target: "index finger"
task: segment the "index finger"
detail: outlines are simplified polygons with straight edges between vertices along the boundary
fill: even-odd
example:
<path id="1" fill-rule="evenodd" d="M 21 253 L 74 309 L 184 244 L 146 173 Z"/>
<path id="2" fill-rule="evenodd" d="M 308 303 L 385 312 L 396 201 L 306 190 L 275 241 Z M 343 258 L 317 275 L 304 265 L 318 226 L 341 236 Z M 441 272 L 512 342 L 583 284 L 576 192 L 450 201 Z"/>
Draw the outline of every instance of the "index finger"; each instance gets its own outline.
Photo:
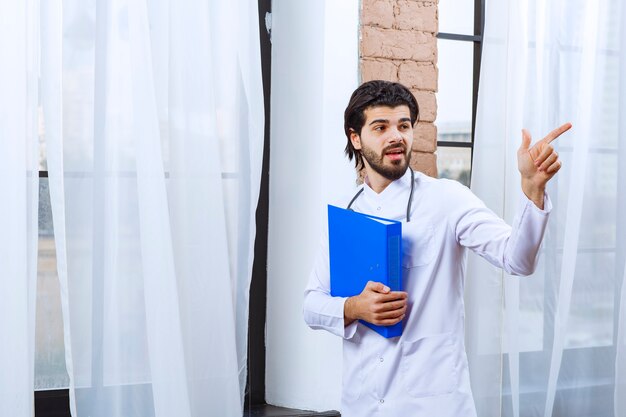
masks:
<path id="1" fill-rule="evenodd" d="M 387 294 L 388 295 L 390 299 L 404 299 L 408 297 L 408 293 L 404 291 L 392 291 Z"/>
<path id="2" fill-rule="evenodd" d="M 550 143 L 556 139 L 562 134 L 567 131 L 572 127 L 572 124 L 568 122 L 550 132 L 543 140 L 547 143 Z"/>

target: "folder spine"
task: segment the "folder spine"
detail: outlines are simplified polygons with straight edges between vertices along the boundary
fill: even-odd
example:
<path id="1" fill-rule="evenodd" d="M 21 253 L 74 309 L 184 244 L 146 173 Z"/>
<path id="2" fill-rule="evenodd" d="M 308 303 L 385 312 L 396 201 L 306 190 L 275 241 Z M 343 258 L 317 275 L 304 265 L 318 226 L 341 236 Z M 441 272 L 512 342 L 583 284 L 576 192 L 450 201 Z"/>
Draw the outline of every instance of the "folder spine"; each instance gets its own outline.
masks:
<path id="1" fill-rule="evenodd" d="M 401 246 L 401 238 L 397 235 L 392 235 L 388 237 L 388 285 L 392 291 L 401 291 L 401 270 L 400 263 L 396 260 L 400 260 Z"/>

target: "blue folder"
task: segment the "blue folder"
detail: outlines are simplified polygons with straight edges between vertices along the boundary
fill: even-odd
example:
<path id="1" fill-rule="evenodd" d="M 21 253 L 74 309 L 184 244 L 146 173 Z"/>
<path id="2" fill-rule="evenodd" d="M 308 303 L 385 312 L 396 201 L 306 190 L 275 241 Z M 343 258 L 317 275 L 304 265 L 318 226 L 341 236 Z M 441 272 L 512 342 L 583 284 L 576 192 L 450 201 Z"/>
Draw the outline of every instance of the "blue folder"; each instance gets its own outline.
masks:
<path id="1" fill-rule="evenodd" d="M 386 285 L 393 291 L 402 291 L 402 235 L 400 222 L 359 213 L 330 205 L 328 205 L 329 250 L 330 266 L 331 295 L 343 297 L 355 296 L 361 293 L 368 281 L 381 282 Z M 387 338 L 396 337 L 402 335 L 402 322 L 389 326 L 378 326 L 361 320 L 362 323 Z"/>

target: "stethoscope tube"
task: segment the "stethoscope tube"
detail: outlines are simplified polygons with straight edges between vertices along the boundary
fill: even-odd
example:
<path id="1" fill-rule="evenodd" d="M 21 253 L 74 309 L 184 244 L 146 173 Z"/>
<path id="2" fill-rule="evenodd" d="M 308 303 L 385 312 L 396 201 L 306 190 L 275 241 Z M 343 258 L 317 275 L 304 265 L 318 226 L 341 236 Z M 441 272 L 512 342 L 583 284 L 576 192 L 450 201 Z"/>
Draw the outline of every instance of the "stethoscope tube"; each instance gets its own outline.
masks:
<path id="1" fill-rule="evenodd" d="M 411 177 L 411 185 L 409 197 L 406 210 L 406 221 L 410 223 L 410 211 L 412 203 L 414 192 L 414 172 L 410 167 Z M 355 200 L 360 196 L 364 189 L 363 186 L 354 196 L 351 200 L 346 208 L 348 210 L 352 210 L 351 207 Z"/>

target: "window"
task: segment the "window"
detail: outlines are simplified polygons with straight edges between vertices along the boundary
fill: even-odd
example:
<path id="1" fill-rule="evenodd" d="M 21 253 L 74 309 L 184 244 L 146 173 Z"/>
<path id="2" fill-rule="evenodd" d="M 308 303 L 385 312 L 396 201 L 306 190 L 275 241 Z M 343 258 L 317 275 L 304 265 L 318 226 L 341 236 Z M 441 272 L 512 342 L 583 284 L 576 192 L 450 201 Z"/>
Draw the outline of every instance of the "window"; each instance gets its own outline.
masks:
<path id="1" fill-rule="evenodd" d="M 69 416 L 69 377 L 66 370 L 64 338 L 59 279 L 57 273 L 56 254 L 47 167 L 44 150 L 40 156 L 39 180 L 38 247 L 37 287 L 35 342 L 35 413 L 37 417 L 54 416 Z M 40 134 L 42 139 L 45 133 L 43 130 Z"/>
<path id="2" fill-rule="evenodd" d="M 454 179 L 468 186 L 470 185 L 474 133 L 484 21 L 485 0 L 448 0 L 439 2 L 438 64 L 439 72 L 439 86 L 437 96 L 438 109 L 436 122 L 438 131 L 437 144 L 437 160 L 440 177 Z"/>
<path id="3" fill-rule="evenodd" d="M 617 43 L 619 36 L 619 2 L 608 2 L 601 7 L 598 24 L 600 28 L 594 64 L 600 76 L 593 82 L 594 96 L 590 120 L 599 121 L 597 131 L 590 140 L 585 156 L 587 173 L 583 182 L 571 184 L 575 177 L 560 172 L 551 195 L 554 205 L 536 278 L 520 281 L 519 327 L 516 331 L 519 344 L 519 372 L 510 371 L 508 355 L 503 357 L 503 392 L 502 405 L 503 415 L 513 415 L 511 374 L 518 373 L 519 415 L 535 412 L 534 404 L 544 405 L 546 398 L 545 390 L 552 359 L 555 328 L 564 333 L 562 357 L 557 365 L 556 390 L 552 415 L 574 416 L 613 415 L 616 370 L 614 361 L 619 342 L 617 338 L 624 259 L 624 223 L 621 218 L 626 200 L 620 197 L 620 188 L 623 184 L 626 160 L 623 146 L 619 144 L 620 132 L 624 125 L 619 122 L 623 107 L 619 99 L 624 87 L 620 87 L 620 52 Z M 582 42 L 586 27 L 573 19 L 557 24 L 563 33 L 554 54 L 562 68 L 581 68 Z M 559 108 L 553 111 L 560 115 L 576 114 L 579 97 L 577 86 L 580 82 L 576 71 L 557 71 Z M 572 280 L 571 303 L 567 309 L 567 325 L 556 319 L 557 310 L 565 311 L 559 300 L 563 286 L 562 281 L 567 276 Z M 576 145 L 566 139 L 555 144 L 565 166 L 576 167 Z M 537 39 L 530 20 L 528 55 L 531 67 L 536 64 L 537 49 L 542 39 Z M 572 206 L 571 193 L 584 196 L 579 200 L 580 220 L 572 221 L 567 215 Z M 567 229 L 580 221 L 580 232 L 573 239 Z M 585 9 L 577 3 L 571 5 L 572 9 L 584 13 Z M 531 3 L 531 7 L 539 8 L 541 2 Z M 528 78 L 532 83 L 534 74 L 529 74 Z"/>

